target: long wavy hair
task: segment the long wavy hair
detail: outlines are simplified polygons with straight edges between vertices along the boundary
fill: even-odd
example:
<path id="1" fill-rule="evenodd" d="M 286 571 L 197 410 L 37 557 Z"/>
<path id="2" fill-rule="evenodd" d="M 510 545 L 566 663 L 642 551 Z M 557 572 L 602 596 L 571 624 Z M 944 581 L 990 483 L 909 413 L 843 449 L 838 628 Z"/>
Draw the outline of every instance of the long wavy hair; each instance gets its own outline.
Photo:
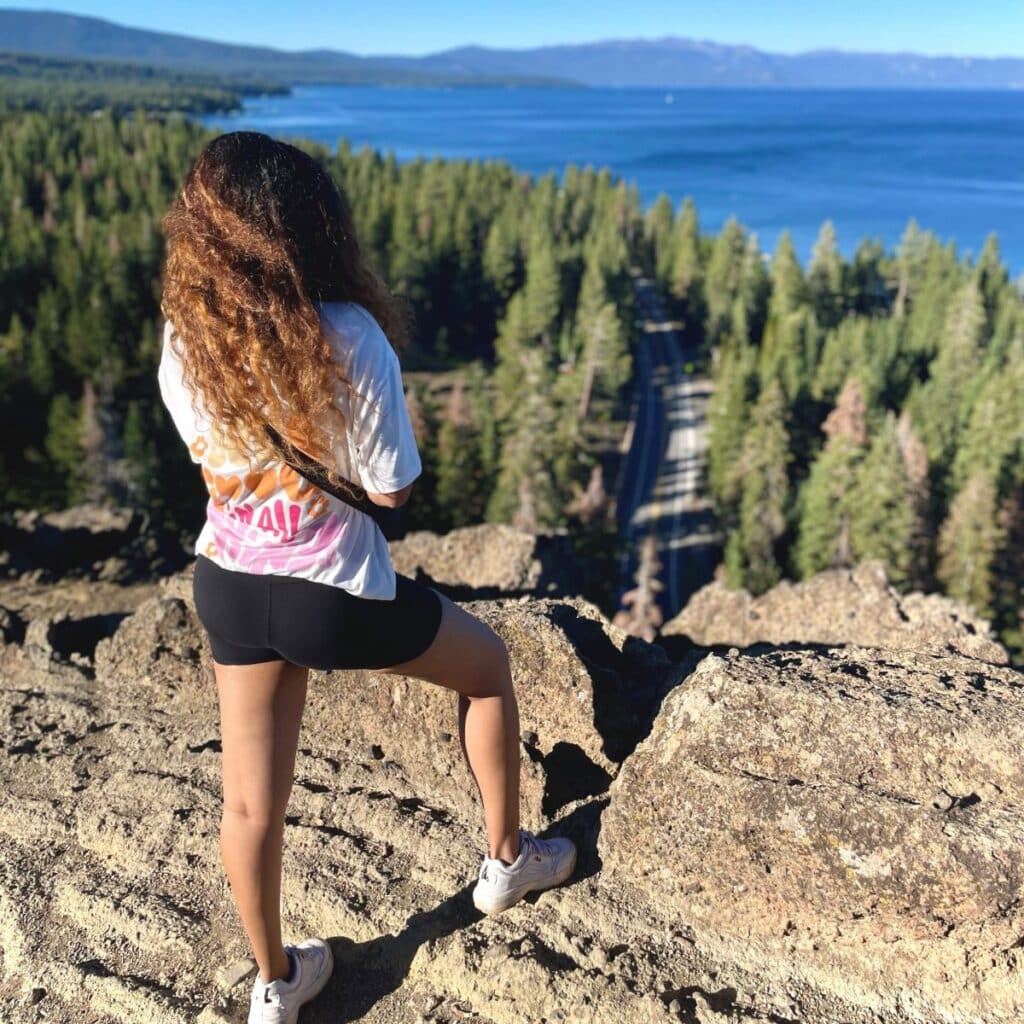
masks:
<path id="1" fill-rule="evenodd" d="M 233 132 L 217 136 L 203 149 L 187 173 L 182 189 L 163 219 L 167 250 L 161 310 L 173 327 L 172 345 L 182 363 L 185 382 L 194 393 L 193 406 L 202 396 L 220 439 L 255 462 L 274 456 L 264 426 L 268 422 L 284 437 L 291 459 L 308 466 L 307 454 L 326 466 L 333 484 L 344 486 L 330 455 L 328 419 L 342 432 L 348 427 L 334 401 L 337 380 L 355 391 L 334 358 L 314 303 L 321 300 L 358 302 L 374 316 L 398 354 L 408 342 L 412 319 L 408 305 L 392 293 L 367 263 L 358 243 L 348 199 L 319 162 L 298 148 L 258 132 Z"/>

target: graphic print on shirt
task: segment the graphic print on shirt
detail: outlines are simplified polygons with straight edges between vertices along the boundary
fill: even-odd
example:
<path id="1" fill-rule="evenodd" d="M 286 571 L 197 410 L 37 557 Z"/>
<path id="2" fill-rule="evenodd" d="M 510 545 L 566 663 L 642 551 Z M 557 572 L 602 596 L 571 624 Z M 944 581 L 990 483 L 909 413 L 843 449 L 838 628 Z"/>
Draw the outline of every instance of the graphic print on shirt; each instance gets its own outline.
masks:
<path id="1" fill-rule="evenodd" d="M 318 531 L 318 544 L 303 549 L 304 557 L 296 559 L 294 551 L 275 551 L 267 547 L 271 540 L 286 543 L 293 541 L 302 529 L 328 512 L 330 503 L 323 491 L 302 477 L 291 467 L 283 463 L 252 472 L 216 472 L 211 467 L 228 461 L 205 436 L 198 435 L 189 448 L 203 460 L 202 473 L 213 507 L 212 540 L 208 541 L 203 554 L 216 559 L 222 552 L 238 565 L 252 565 L 258 562 L 274 570 L 312 565 L 322 553 L 324 544 L 334 538 L 333 530 Z M 255 550 L 247 552 L 247 541 L 256 541 Z M 258 530 L 264 536 L 253 536 L 252 528 Z"/>

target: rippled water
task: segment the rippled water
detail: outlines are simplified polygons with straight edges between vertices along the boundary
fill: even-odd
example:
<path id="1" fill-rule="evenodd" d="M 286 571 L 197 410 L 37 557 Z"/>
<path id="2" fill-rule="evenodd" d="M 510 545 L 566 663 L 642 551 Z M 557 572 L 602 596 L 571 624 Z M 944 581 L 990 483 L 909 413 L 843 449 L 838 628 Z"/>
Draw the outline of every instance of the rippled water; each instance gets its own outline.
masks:
<path id="1" fill-rule="evenodd" d="M 977 253 L 989 232 L 997 232 L 1003 253 L 1014 274 L 1024 271 L 1024 92 L 809 91 L 584 89 L 426 89 L 299 85 L 291 96 L 251 98 L 240 113 L 204 119 L 222 130 L 250 128 L 283 137 L 302 135 L 334 146 L 340 138 L 394 152 L 400 160 L 429 156 L 505 159 L 528 172 L 560 171 L 567 164 L 604 166 L 637 185 L 645 204 L 664 191 L 676 202 L 693 195 L 705 230 L 717 230 L 731 213 L 757 233 L 763 247 L 773 248 L 781 229 L 789 228 L 802 256 L 807 257 L 823 220 L 832 219 L 846 253 L 867 235 L 894 246 L 911 217 L 963 251 Z"/>

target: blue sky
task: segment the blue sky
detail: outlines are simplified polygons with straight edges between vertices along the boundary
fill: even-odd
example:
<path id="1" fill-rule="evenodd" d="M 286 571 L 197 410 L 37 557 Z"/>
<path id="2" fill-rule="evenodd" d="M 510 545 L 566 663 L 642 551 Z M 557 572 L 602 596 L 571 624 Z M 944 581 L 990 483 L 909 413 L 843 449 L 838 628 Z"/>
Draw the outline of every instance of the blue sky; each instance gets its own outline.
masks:
<path id="1" fill-rule="evenodd" d="M 772 51 L 793 52 L 823 46 L 882 51 L 913 50 L 922 54 L 1024 55 L 1024 0 L 988 0 L 973 7 L 962 0 L 761 0 L 633 0 L 629 3 L 586 0 L 517 0 L 513 3 L 482 3 L 478 0 L 389 0 L 375 5 L 317 0 L 257 0 L 243 5 L 180 0 L 161 6 L 118 0 L 22 2 L 16 7 L 65 11 L 102 17 L 125 24 L 235 42 L 271 45 L 287 49 L 325 47 L 359 53 L 420 54 L 469 43 L 506 47 L 525 47 L 560 42 L 673 35 L 749 44 Z"/>

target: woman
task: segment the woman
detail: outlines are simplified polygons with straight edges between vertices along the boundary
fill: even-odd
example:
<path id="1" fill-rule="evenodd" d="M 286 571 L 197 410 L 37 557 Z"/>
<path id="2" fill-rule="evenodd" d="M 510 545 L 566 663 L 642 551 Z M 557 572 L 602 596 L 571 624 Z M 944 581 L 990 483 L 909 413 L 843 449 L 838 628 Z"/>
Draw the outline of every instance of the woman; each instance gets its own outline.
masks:
<path id="1" fill-rule="evenodd" d="M 473 893 L 478 910 L 497 914 L 530 892 L 562 883 L 573 872 L 576 850 L 568 839 L 542 840 L 519 827 L 519 722 L 506 645 L 491 629 L 437 591 L 395 572 L 385 538 L 373 517 L 307 482 L 267 443 L 267 423 L 286 439 L 290 461 L 312 458 L 327 467 L 332 485 L 359 484 L 377 506 L 404 505 L 422 468 L 404 397 L 398 353 L 409 337 L 405 308 L 372 272 L 359 249 L 347 200 L 319 164 L 300 150 L 258 133 L 236 132 L 216 137 L 197 158 L 164 221 L 168 250 L 162 308 L 166 321 L 159 379 L 163 400 L 209 490 L 206 519 L 196 544 L 194 603 L 211 645 L 221 718 L 223 771 L 222 859 L 259 971 L 252 990 L 249 1022 L 296 1021 L 298 1009 L 324 987 L 334 966 L 330 948 L 321 938 L 283 944 L 279 914 L 283 830 L 309 670 L 369 668 L 414 677 L 457 690 L 461 745 L 482 799 L 488 845 Z"/>

